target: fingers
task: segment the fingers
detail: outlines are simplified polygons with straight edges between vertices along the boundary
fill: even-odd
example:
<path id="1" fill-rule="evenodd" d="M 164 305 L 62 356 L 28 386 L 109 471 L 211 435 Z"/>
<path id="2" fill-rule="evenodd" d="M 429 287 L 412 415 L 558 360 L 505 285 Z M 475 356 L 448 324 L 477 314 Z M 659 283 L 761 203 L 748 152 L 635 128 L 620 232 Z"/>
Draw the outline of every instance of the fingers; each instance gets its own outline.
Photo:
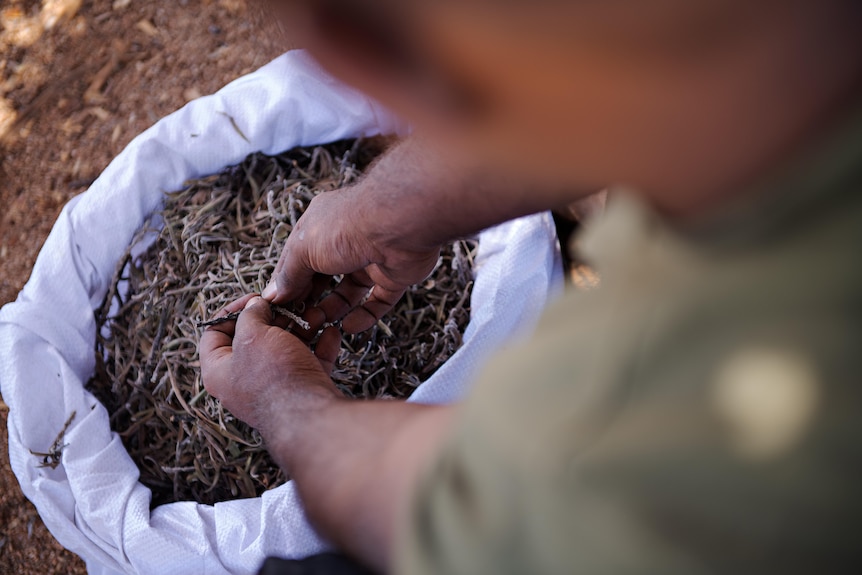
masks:
<path id="1" fill-rule="evenodd" d="M 319 306 L 315 305 L 319 300 L 322 294 L 331 287 L 333 280 L 332 276 L 321 274 L 315 274 L 312 284 L 312 289 L 308 298 L 304 303 L 305 307 L 303 312 L 298 312 L 307 323 L 308 321 L 309 329 L 304 329 L 299 325 L 292 325 L 290 319 L 277 317 L 275 319 L 276 325 L 285 329 L 291 327 L 291 332 L 307 342 L 315 338 L 323 325 L 327 320 L 324 312 Z"/>
<path id="2" fill-rule="evenodd" d="M 365 303 L 353 309 L 342 321 L 342 327 L 345 333 L 349 334 L 358 333 L 371 328 L 380 319 L 393 308 L 395 304 L 399 301 L 405 290 L 394 291 L 383 288 L 379 285 L 375 285 Z"/>
<path id="3" fill-rule="evenodd" d="M 333 322 L 340 320 L 363 301 L 374 284 L 365 271 L 359 271 L 344 277 L 340 283 L 318 306 L 326 314 L 326 321 Z"/>
<path id="4" fill-rule="evenodd" d="M 324 330 L 315 348 L 315 353 L 325 374 L 330 375 L 340 352 L 341 335 L 337 327 L 330 327 Z"/>
<path id="5" fill-rule="evenodd" d="M 326 321 L 325 313 L 319 307 L 314 307 L 306 310 L 301 317 L 310 325 L 308 330 L 302 328 L 302 326 L 294 324 L 289 331 L 307 343 L 311 342 L 317 335 Z M 288 328 L 291 323 L 289 319 L 285 318 L 285 324 L 283 325 L 276 320 L 279 327 Z"/>
<path id="6" fill-rule="evenodd" d="M 213 318 L 224 318 L 230 314 L 234 314 L 241 311 L 249 301 L 258 294 L 246 294 L 240 298 L 229 303 L 213 315 Z M 233 338 L 236 323 L 233 321 L 223 321 L 209 326 L 206 331 L 216 331 L 224 333 Z"/>
<path id="7" fill-rule="evenodd" d="M 404 289 L 389 289 L 382 287 L 379 283 L 375 284 L 367 272 L 363 270 L 344 277 L 341 283 L 317 306 L 323 311 L 326 321 L 331 322 L 343 320 L 342 327 L 346 333 L 357 333 L 370 328 L 381 318 L 392 309 L 404 293 Z"/>
<path id="8" fill-rule="evenodd" d="M 201 362 L 201 374 L 203 382 L 206 388 L 216 395 L 225 386 L 228 375 L 222 368 L 223 364 L 231 357 L 233 339 L 236 327 L 236 321 L 230 321 L 208 327 L 201 336 L 199 347 L 199 354 Z M 255 298 L 257 294 L 248 294 L 224 307 L 215 317 L 219 317 L 243 310 L 247 303 Z"/>
<path id="9" fill-rule="evenodd" d="M 262 327 L 268 327 L 273 325 L 273 315 L 270 304 L 261 297 L 257 296 L 249 299 L 244 308 L 236 323 L 236 330 L 237 334 L 244 333 L 252 333 Z"/>
<path id="10" fill-rule="evenodd" d="M 234 313 L 243 310 L 249 302 L 256 297 L 258 297 L 258 294 L 252 293 L 245 295 L 234 301 L 226 305 L 222 312 L 225 314 L 230 313 Z"/>
<path id="11" fill-rule="evenodd" d="M 327 290 L 333 287 L 334 281 L 333 276 L 317 273 L 312 282 L 312 288 L 306 302 L 312 305 L 316 303 Z"/>
<path id="12" fill-rule="evenodd" d="M 291 241 L 294 236 L 291 236 L 281 255 L 274 272 L 274 277 L 263 293 L 263 298 L 272 303 L 283 304 L 293 301 L 303 301 L 308 298 L 313 288 L 316 272 L 306 262 L 303 256 L 305 252 L 300 245 L 293 248 L 293 244 L 301 242 L 302 240 Z"/>
<path id="13" fill-rule="evenodd" d="M 199 346 L 199 354 L 201 361 L 202 374 L 206 377 L 207 367 L 217 362 L 223 357 L 231 352 L 232 337 L 226 333 L 209 327 L 204 333 L 201 338 Z"/>
<path id="14" fill-rule="evenodd" d="M 236 321 L 226 321 L 226 322 L 208 327 L 202 335 L 200 343 L 200 358 L 209 357 L 218 349 L 224 347 L 230 348 L 235 331 L 236 325 Z M 242 310 L 250 300 L 251 301 L 257 294 L 248 294 L 228 304 L 213 317 L 221 317 Z"/>
<path id="15" fill-rule="evenodd" d="M 374 259 L 373 246 L 357 233 L 355 222 L 355 195 L 350 187 L 336 192 L 318 195 L 311 201 L 289 236 L 275 269 L 272 281 L 262 296 L 268 301 L 282 305 L 292 301 L 307 301 L 311 295 L 314 300 L 328 287 L 328 276 L 350 273 L 366 266 Z M 327 279 L 323 282 L 319 281 L 321 274 Z"/>

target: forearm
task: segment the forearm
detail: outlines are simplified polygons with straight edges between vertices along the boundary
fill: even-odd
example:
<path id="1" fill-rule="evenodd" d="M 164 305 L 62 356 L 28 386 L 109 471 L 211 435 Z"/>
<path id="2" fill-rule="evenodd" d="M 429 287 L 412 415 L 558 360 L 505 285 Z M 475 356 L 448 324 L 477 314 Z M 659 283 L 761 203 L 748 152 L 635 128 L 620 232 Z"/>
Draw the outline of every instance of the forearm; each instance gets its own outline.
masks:
<path id="1" fill-rule="evenodd" d="M 300 413 L 284 413 L 264 433 L 273 456 L 296 483 L 311 522 L 337 546 L 377 570 L 384 570 L 390 557 L 394 525 L 404 509 L 420 473 L 440 444 L 452 416 L 453 408 L 425 406 L 400 402 L 364 402 L 339 399 L 321 404 L 318 408 Z"/>
<path id="2" fill-rule="evenodd" d="M 547 189 L 525 183 L 506 181 L 462 158 L 456 157 L 427 140 L 413 135 L 384 155 L 352 191 L 355 195 L 354 206 L 363 213 L 356 221 L 365 222 L 367 235 L 382 243 L 391 242 L 403 249 L 415 247 L 417 251 L 433 247 L 454 239 L 469 236 L 489 227 L 517 217 L 563 206 L 589 194 L 591 190 L 583 192 Z"/>

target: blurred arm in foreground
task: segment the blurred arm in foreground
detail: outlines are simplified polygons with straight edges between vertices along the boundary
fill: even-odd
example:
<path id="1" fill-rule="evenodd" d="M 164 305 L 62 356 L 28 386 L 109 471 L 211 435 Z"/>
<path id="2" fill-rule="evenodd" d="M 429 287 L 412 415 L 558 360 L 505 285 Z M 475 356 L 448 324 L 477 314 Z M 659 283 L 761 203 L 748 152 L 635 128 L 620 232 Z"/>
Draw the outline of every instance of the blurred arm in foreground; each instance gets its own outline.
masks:
<path id="1" fill-rule="evenodd" d="M 312 521 L 336 544 L 375 568 L 411 573 L 541 573 L 858 572 L 862 425 L 861 346 L 862 336 L 862 36 L 862 9 L 855 0 L 646 0 L 639 2 L 436 2 L 296 0 L 277 3 L 300 39 L 328 68 L 412 119 L 438 150 L 541 189 L 598 189 L 611 182 L 628 185 L 588 244 L 603 275 L 602 289 L 586 295 L 570 294 L 548 311 L 533 340 L 491 361 L 463 406 L 448 408 L 342 400 L 327 377 L 336 337 L 325 333 L 313 356 L 299 340 L 275 328 L 262 299 L 245 309 L 235 328 L 208 331 L 201 346 L 204 382 L 234 413 L 260 428 L 276 458 L 294 478 Z M 315 232 L 281 262 L 277 299 L 301 294 L 314 272 L 333 274 L 379 265 L 385 306 L 405 283 L 427 271 L 434 241 L 458 228 L 449 217 L 480 227 L 495 219 L 457 213 L 490 204 L 501 218 L 520 212 L 491 186 L 485 200 L 467 196 L 449 211 L 436 201 L 452 190 L 446 171 L 434 162 L 422 187 L 427 207 L 364 200 L 333 211 L 366 234 L 377 210 L 387 214 L 380 229 L 404 241 L 402 255 L 390 260 L 361 247 L 360 256 L 323 264 L 332 248 L 329 233 Z M 410 166 L 392 166 L 396 184 L 421 161 L 413 157 Z M 323 207 L 302 226 L 323 231 Z"/>

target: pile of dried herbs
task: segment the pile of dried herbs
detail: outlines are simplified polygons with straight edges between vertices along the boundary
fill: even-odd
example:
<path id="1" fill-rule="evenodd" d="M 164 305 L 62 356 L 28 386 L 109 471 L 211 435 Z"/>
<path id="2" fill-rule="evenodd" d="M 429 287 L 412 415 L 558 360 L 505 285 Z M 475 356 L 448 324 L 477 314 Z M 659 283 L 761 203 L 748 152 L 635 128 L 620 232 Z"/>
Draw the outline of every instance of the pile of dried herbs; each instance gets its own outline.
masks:
<path id="1" fill-rule="evenodd" d="M 286 480 L 266 452 L 259 435 L 228 412 L 202 388 L 197 348 L 201 330 L 195 324 L 214 317 L 225 304 L 248 292 L 260 292 L 270 278 L 287 236 L 314 195 L 353 183 L 385 145 L 384 140 L 357 140 L 310 148 L 301 148 L 273 157 L 257 154 L 220 174 L 187 183 L 184 190 L 166 196 L 164 207 L 141 228 L 118 267 L 113 283 L 97 316 L 96 372 L 89 386 L 111 413 L 111 424 L 140 470 L 140 481 L 153 490 L 153 505 L 186 500 L 209 503 L 256 496 Z M 387 317 L 366 333 L 344 337 L 333 379 L 345 395 L 364 398 L 406 398 L 459 348 L 469 317 L 469 301 L 473 280 L 474 242 L 458 242 L 444 249 L 435 272 L 423 284 L 413 287 Z"/>

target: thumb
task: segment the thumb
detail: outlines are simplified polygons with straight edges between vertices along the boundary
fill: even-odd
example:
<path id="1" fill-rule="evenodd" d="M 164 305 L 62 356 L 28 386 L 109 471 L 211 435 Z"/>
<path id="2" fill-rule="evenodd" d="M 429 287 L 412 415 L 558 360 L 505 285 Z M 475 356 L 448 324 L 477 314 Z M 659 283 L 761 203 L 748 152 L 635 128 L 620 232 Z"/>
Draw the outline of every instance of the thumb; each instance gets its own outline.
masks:
<path id="1" fill-rule="evenodd" d="M 274 273 L 274 277 L 262 294 L 265 300 L 278 304 L 283 304 L 293 301 L 303 301 L 312 290 L 312 281 L 315 275 L 315 270 L 304 262 L 296 250 L 286 248 L 283 252 Z"/>
<path id="2" fill-rule="evenodd" d="M 253 330 L 273 325 L 273 316 L 269 303 L 258 296 L 248 301 L 238 319 L 236 331 L 237 335 L 247 332 L 247 330 Z"/>

